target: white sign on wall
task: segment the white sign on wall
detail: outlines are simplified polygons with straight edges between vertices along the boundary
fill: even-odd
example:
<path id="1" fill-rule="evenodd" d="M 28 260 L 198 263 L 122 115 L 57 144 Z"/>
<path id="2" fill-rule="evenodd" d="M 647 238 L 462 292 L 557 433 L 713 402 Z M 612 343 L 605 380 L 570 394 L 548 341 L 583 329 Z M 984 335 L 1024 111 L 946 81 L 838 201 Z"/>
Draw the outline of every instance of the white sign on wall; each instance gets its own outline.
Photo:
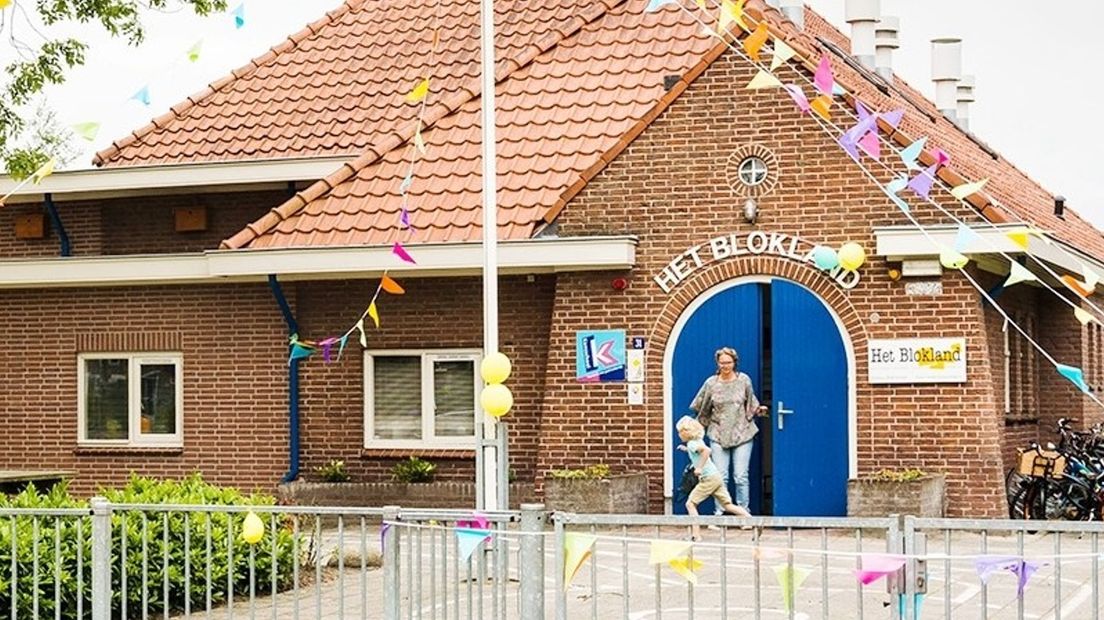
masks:
<path id="1" fill-rule="evenodd" d="M 946 338 L 876 339 L 869 341 L 868 353 L 869 371 L 869 383 L 874 384 L 945 383 L 962 383 L 966 382 L 967 356 L 966 342 L 964 337 Z"/>

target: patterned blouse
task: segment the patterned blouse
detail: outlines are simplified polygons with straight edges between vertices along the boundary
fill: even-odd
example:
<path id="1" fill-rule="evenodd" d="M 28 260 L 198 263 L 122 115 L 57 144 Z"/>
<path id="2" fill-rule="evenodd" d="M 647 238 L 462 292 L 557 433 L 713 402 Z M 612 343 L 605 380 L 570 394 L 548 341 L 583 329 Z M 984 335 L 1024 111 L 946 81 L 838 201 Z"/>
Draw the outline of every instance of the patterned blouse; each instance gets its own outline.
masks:
<path id="1" fill-rule="evenodd" d="M 735 447 L 752 440 L 759 430 L 753 419 L 760 403 L 754 393 L 752 384 L 748 375 L 738 372 L 733 380 L 722 382 L 717 374 L 709 377 L 704 383 L 690 406 L 703 421 L 708 421 L 707 434 L 711 441 L 725 448 Z"/>

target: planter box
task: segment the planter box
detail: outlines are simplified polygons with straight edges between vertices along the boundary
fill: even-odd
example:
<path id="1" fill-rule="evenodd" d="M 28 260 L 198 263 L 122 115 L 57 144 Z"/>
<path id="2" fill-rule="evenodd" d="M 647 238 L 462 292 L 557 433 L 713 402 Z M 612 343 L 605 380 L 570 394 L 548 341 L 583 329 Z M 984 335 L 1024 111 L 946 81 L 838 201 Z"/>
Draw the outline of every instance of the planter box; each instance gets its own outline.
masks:
<path id="1" fill-rule="evenodd" d="M 646 474 L 624 474 L 596 480 L 584 479 L 561 479 L 546 477 L 544 483 L 544 501 L 546 509 L 580 513 L 603 513 L 642 514 L 648 511 L 648 496 L 647 492 L 648 480 Z"/>
<path id="2" fill-rule="evenodd" d="M 884 517 L 892 514 L 907 515 L 929 518 L 939 518 L 944 516 L 945 508 L 945 476 L 941 474 L 931 474 L 917 480 L 904 482 L 869 479 L 852 479 L 848 481 L 847 514 L 852 517 Z"/>
<path id="3" fill-rule="evenodd" d="M 377 507 L 392 505 L 408 508 L 463 508 L 475 506 L 476 491 L 474 482 L 440 482 L 418 483 L 370 482 L 327 483 L 298 480 L 294 482 L 278 485 L 277 496 L 282 503 L 298 505 L 323 506 Z M 532 484 L 512 483 L 510 487 L 510 504 L 514 507 L 534 499 Z"/>

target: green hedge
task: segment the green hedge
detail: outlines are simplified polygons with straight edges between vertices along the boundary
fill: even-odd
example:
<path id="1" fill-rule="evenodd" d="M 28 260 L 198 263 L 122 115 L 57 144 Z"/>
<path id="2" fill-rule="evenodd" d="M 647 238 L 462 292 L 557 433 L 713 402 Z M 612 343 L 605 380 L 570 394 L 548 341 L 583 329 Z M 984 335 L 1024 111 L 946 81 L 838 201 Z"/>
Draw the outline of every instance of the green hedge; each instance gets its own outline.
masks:
<path id="1" fill-rule="evenodd" d="M 206 608 L 209 567 L 212 605 L 225 603 L 231 581 L 236 598 L 250 593 L 250 557 L 252 552 L 255 594 L 271 593 L 273 556 L 276 560 L 276 586 L 279 591 L 292 586 L 295 557 L 291 523 L 284 517 L 258 513 L 265 525 L 264 539 L 252 546 L 239 538 L 245 513 L 125 512 L 112 515 L 112 616 L 118 616 L 125 601 L 122 575 L 126 574 L 125 599 L 128 617 L 141 617 L 143 608 L 159 612 L 164 608 L 167 578 L 169 610 L 182 611 L 186 594 L 191 600 L 192 611 Z M 12 531 L 14 523 L 16 542 L 18 617 L 55 618 L 55 593 L 64 619 L 77 619 L 78 559 L 85 618 L 90 617 L 91 549 L 91 517 L 46 517 L 0 518 L 0 618 L 11 613 Z M 268 495 L 244 495 L 235 489 L 212 486 L 195 474 L 181 481 L 161 480 L 132 476 L 124 488 L 99 492 L 114 504 L 269 506 L 276 500 Z M 43 494 L 31 487 L 19 495 L 8 498 L 0 496 L 0 507 L 27 508 L 87 508 L 87 502 L 75 500 L 61 484 Z M 310 546 L 300 539 L 300 563 Z M 35 564 L 37 539 L 37 611 L 35 597 Z M 186 589 L 185 557 L 190 566 Z"/>

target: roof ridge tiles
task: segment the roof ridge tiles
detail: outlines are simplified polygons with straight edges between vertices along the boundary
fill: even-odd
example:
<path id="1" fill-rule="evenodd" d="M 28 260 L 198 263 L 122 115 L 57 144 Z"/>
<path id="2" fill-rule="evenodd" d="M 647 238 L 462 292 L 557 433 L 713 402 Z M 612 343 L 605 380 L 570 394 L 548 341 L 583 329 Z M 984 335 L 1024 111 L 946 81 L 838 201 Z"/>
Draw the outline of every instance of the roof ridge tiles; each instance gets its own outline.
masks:
<path id="1" fill-rule="evenodd" d="M 334 22 L 354 7 L 363 4 L 363 0 L 346 0 L 342 5 L 306 26 L 283 41 L 242 66 L 230 71 L 230 75 L 216 80 L 175 106 L 170 107 L 170 111 L 156 117 L 148 123 L 95 154 L 92 161 L 93 165 L 100 167 L 109 163 L 122 149 L 135 144 L 155 129 L 163 128 L 170 122 L 179 118 L 187 111 L 195 106 L 201 101 L 211 96 L 234 81 L 243 77 L 263 66 L 277 57 L 283 52 L 293 48 L 310 36 L 315 36 L 321 27 Z"/>
<path id="2" fill-rule="evenodd" d="M 271 230 L 282 221 L 292 216 L 313 200 L 325 194 L 341 183 L 348 180 L 373 163 L 381 159 L 391 150 L 412 139 L 416 130 L 412 127 L 387 134 L 392 140 L 385 139 L 369 147 L 367 152 L 344 164 L 335 171 L 276 207 L 232 236 L 222 241 L 220 247 L 224 249 L 239 249 Z M 627 0 L 600 0 L 585 9 L 583 14 L 564 20 L 572 25 L 567 31 L 556 38 L 549 33 L 537 38 L 517 52 L 516 57 L 508 57 L 497 63 L 495 69 L 495 86 L 506 81 L 512 74 L 530 64 L 542 54 L 573 35 L 586 25 Z M 470 90 L 464 85 L 457 85 L 455 94 L 444 102 L 428 108 L 423 119 L 425 128 L 430 128 L 443 118 L 459 111 L 462 106 L 478 97 L 482 90 L 477 79 L 475 90 Z"/>

